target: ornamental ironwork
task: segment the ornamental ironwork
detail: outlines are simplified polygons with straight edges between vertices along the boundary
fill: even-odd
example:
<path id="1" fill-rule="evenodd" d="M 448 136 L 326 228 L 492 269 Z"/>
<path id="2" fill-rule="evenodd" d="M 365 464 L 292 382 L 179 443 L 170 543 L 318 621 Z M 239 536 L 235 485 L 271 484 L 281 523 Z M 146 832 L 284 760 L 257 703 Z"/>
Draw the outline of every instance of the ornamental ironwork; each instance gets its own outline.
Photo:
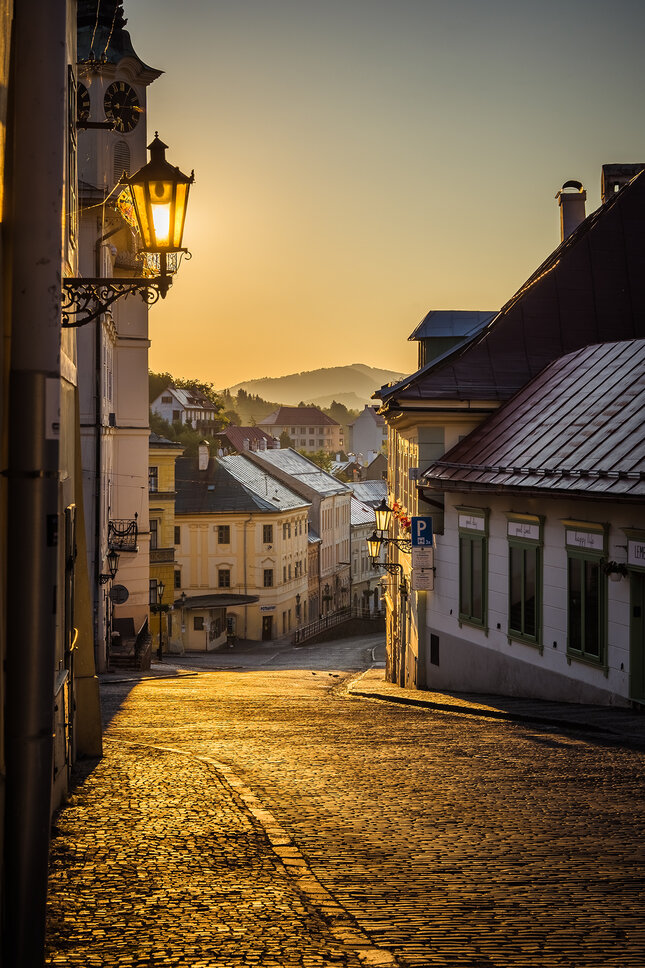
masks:
<path id="1" fill-rule="evenodd" d="M 138 515 L 136 512 L 134 519 L 111 519 L 108 523 L 108 545 L 110 550 L 114 550 L 128 552 L 133 552 L 137 551 L 138 532 Z"/>
<path id="2" fill-rule="evenodd" d="M 67 278 L 63 280 L 61 309 L 62 313 L 62 327 L 73 328 L 87 324 L 107 312 L 118 299 L 137 293 L 148 306 L 154 305 L 159 299 L 165 297 L 172 283 L 171 275 L 161 275 L 157 277 L 123 280 L 99 278 Z"/>

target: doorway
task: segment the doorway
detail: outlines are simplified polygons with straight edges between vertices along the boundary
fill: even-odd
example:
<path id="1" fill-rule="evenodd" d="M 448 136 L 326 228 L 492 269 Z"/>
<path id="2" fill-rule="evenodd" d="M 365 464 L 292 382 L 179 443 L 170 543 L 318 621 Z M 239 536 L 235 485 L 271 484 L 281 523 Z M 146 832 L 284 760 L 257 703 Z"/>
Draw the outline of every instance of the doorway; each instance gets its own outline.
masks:
<path id="1" fill-rule="evenodd" d="M 630 699 L 640 703 L 645 703 L 645 574 L 632 572 L 630 578 Z"/>
<path id="2" fill-rule="evenodd" d="M 262 640 L 272 640 L 272 623 L 273 615 L 264 615 L 262 618 Z"/>

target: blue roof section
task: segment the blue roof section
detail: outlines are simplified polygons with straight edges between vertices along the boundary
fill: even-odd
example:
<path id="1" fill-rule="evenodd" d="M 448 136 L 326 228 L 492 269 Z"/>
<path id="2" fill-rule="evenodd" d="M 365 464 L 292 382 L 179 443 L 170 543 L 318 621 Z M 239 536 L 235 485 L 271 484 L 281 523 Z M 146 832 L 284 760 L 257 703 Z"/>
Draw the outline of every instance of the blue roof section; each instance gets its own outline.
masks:
<path id="1" fill-rule="evenodd" d="M 496 315 L 498 311 L 467 311 L 445 310 L 431 310 L 424 318 L 408 338 L 408 340 L 418 340 L 435 337 L 440 338 L 465 338 L 475 334 L 485 327 Z"/>

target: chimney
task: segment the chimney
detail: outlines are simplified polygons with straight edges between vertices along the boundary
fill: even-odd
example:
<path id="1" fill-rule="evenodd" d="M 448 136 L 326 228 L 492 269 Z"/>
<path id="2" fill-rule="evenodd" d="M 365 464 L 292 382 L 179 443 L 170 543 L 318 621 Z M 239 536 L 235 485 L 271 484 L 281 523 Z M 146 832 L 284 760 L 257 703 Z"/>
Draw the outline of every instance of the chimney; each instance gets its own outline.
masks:
<path id="1" fill-rule="evenodd" d="M 209 445 L 206 440 L 202 440 L 198 447 L 198 467 L 199 471 L 207 471 L 209 463 Z"/>
<path id="2" fill-rule="evenodd" d="M 244 438 L 243 441 L 243 450 L 245 451 L 249 451 L 250 447 L 250 442 L 248 438 Z"/>
<path id="3" fill-rule="evenodd" d="M 259 447 L 260 451 L 266 451 L 267 447 L 267 441 L 265 437 L 261 437 L 259 444 Z"/>
<path id="4" fill-rule="evenodd" d="M 606 164 L 602 166 L 601 173 L 601 202 L 604 204 L 626 184 L 640 172 L 645 168 L 645 164 Z"/>
<path id="5" fill-rule="evenodd" d="M 562 188 L 555 196 L 560 207 L 561 240 L 562 242 L 573 233 L 586 217 L 585 209 L 586 193 L 582 184 L 575 180 L 569 180 L 563 184 Z"/>

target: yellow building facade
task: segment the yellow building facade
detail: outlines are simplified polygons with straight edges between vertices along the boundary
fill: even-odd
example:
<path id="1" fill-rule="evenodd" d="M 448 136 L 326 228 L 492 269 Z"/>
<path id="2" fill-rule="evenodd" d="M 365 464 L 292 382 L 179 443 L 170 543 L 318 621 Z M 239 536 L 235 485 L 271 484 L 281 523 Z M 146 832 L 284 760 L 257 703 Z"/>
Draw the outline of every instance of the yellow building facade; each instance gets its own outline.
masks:
<path id="1" fill-rule="evenodd" d="M 179 590 L 176 586 L 175 570 L 175 469 L 176 461 L 183 453 L 183 447 L 153 433 L 150 437 L 149 452 L 148 487 L 150 542 L 150 582 L 149 601 L 153 615 L 150 621 L 150 628 L 153 638 L 153 648 L 159 648 L 158 591 L 161 582 L 164 586 L 162 605 L 171 607 Z M 172 628 L 172 612 L 162 613 L 162 634 L 165 645 Z"/>

